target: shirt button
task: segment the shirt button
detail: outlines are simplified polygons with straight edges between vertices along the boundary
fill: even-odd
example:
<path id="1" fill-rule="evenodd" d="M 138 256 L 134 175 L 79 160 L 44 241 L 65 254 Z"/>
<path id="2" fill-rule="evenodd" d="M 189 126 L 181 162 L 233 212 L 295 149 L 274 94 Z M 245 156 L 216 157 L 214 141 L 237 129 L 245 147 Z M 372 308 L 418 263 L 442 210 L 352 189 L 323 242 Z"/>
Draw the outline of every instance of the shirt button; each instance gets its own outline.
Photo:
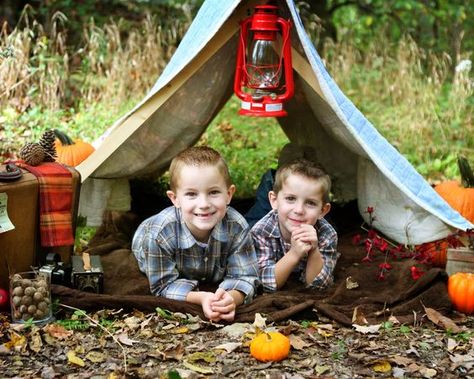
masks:
<path id="1" fill-rule="evenodd" d="M 204 260 L 204 262 L 207 262 L 208 261 L 208 257 L 205 257 Z"/>

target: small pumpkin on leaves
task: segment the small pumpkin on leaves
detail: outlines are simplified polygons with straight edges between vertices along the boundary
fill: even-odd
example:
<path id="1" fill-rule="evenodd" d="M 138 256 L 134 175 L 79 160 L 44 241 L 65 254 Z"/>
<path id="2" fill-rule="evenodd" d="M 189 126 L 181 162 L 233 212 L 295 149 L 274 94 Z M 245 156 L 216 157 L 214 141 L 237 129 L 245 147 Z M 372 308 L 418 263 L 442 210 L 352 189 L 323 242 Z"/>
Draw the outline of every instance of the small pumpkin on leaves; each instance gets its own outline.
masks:
<path id="1" fill-rule="evenodd" d="M 253 357 L 262 362 L 279 361 L 283 360 L 288 356 L 290 349 L 290 341 L 288 337 L 279 332 L 264 332 L 257 335 L 250 343 L 250 352 Z"/>
<path id="2" fill-rule="evenodd" d="M 469 273 L 459 272 L 450 276 L 448 280 L 448 293 L 452 303 L 455 309 L 466 314 L 470 314 L 474 313 L 474 273 Z"/>
<path id="3" fill-rule="evenodd" d="M 95 148 L 90 144 L 84 141 L 79 139 L 73 140 L 68 136 L 64 133 L 56 129 L 55 128 L 54 132 L 57 138 L 55 142 L 55 145 L 57 153 L 57 161 L 66 165 L 72 166 L 74 167 L 78 165 L 94 152 Z"/>

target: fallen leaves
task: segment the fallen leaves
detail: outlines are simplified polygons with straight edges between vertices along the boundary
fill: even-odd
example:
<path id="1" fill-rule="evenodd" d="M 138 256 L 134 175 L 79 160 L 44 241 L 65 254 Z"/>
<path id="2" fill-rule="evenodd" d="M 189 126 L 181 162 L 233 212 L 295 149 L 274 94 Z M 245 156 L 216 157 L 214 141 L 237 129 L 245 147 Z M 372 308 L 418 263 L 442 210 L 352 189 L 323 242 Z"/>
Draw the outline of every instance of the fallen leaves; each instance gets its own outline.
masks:
<path id="1" fill-rule="evenodd" d="M 454 333 L 458 333 L 462 330 L 449 318 L 443 315 L 437 311 L 431 308 L 425 307 L 424 308 L 425 312 L 429 320 L 433 322 L 434 324 L 444 328 L 446 330 L 448 330 Z"/>
<path id="2" fill-rule="evenodd" d="M 395 318 L 388 315 L 384 321 L 371 325 L 373 314 L 365 314 L 358 307 L 354 312 L 353 328 L 343 327 L 319 315 L 317 319 L 274 324 L 263 315 L 257 314 L 253 322 L 217 325 L 183 313 L 172 313 L 162 309 L 151 314 L 102 311 L 87 315 L 95 324 L 82 313 L 75 312 L 75 323 L 63 323 L 72 327 L 88 323 L 87 329 L 69 329 L 58 322 L 41 327 L 5 326 L 0 341 L 0 367 L 4 376 L 30 377 L 34 376 L 53 377 L 75 376 L 85 371 L 110 378 L 127 376 L 144 377 L 155 377 L 158 372 L 169 378 L 192 378 L 210 375 L 229 378 L 248 377 L 293 377 L 297 378 L 325 376 L 330 377 L 369 377 L 373 376 L 408 377 L 443 377 L 474 376 L 474 356 L 473 317 L 455 318 L 459 333 L 455 333 L 451 324 L 438 313 L 427 308 L 423 326 L 405 325 Z M 292 350 L 288 358 L 278 363 L 264 364 L 257 362 L 249 353 L 248 342 L 260 331 L 279 331 L 289 337 Z M 126 356 L 127 366 L 122 365 Z M 38 359 L 31 360 L 33 353 Z"/>

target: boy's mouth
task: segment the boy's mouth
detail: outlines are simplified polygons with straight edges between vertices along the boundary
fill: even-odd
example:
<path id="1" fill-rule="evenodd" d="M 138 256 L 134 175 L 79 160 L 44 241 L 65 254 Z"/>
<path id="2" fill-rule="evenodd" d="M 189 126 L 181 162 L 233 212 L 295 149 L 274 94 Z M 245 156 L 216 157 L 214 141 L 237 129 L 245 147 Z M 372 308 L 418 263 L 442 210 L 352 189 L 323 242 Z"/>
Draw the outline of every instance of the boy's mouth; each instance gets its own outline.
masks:
<path id="1" fill-rule="evenodd" d="M 208 218 L 214 215 L 216 213 L 214 212 L 210 213 L 197 213 L 193 214 L 197 217 L 202 218 Z"/>
<path id="2" fill-rule="evenodd" d="M 298 224 L 302 224 L 306 221 L 297 219 L 289 218 L 288 219 L 291 223 Z"/>

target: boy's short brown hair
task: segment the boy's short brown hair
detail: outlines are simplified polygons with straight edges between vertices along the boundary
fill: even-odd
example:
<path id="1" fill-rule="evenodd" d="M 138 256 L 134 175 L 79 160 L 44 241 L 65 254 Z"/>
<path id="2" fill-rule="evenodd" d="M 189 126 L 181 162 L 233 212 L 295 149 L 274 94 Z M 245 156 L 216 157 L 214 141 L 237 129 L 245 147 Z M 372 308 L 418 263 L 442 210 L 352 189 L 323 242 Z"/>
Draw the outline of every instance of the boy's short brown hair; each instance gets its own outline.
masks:
<path id="1" fill-rule="evenodd" d="M 198 167 L 207 166 L 216 166 L 223 177 L 227 186 L 230 187 L 232 183 L 227 164 L 219 153 L 211 147 L 205 146 L 195 146 L 186 149 L 173 158 L 169 169 L 170 177 L 170 189 L 173 191 L 177 190 L 179 175 L 183 166 L 194 166 Z"/>
<path id="2" fill-rule="evenodd" d="M 272 190 L 277 194 L 281 190 L 284 183 L 290 175 L 300 175 L 307 178 L 312 179 L 320 183 L 323 193 L 323 203 L 330 203 L 331 179 L 322 168 L 315 163 L 305 159 L 297 159 L 285 164 L 278 169 L 275 176 L 275 182 Z"/>

